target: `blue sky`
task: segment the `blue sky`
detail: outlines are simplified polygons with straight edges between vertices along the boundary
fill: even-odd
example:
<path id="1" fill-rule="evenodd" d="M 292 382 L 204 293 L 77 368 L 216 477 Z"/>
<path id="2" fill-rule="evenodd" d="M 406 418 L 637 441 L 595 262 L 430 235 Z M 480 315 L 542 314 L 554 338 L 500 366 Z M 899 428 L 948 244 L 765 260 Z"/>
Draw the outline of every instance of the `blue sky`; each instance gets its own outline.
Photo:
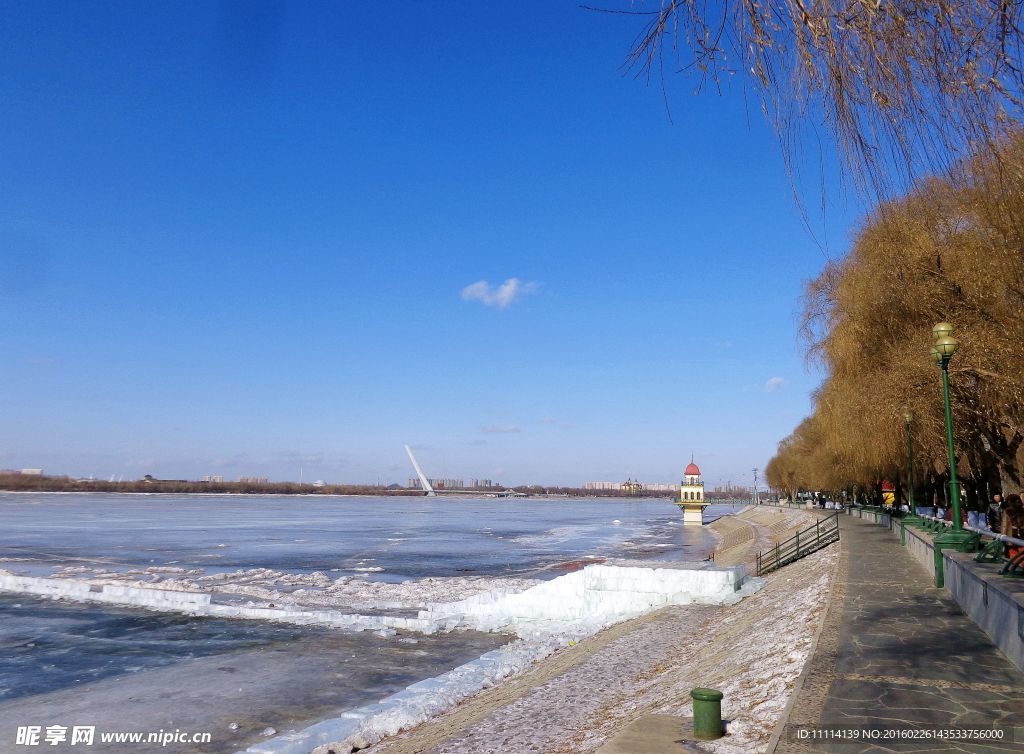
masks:
<path id="1" fill-rule="evenodd" d="M 620 65 L 638 28 L 635 18 L 582 11 L 575 3 L 293 3 L 0 3 L 0 314 L 5 360 L 0 381 L 0 467 L 40 466 L 53 473 L 189 478 L 213 474 L 348 482 L 403 481 L 411 475 L 401 445 L 412 443 L 429 475 L 557 484 L 632 477 L 651 482 L 676 481 L 692 450 L 710 482 L 745 480 L 805 414 L 820 375 L 806 368 L 795 332 L 801 286 L 827 259 L 844 253 L 856 212 L 839 200 L 813 223 L 829 243 L 818 244 L 801 223 L 774 134 L 740 90 L 693 95 L 693 80 L 670 79 L 671 121 L 659 88 L 623 75 Z"/>

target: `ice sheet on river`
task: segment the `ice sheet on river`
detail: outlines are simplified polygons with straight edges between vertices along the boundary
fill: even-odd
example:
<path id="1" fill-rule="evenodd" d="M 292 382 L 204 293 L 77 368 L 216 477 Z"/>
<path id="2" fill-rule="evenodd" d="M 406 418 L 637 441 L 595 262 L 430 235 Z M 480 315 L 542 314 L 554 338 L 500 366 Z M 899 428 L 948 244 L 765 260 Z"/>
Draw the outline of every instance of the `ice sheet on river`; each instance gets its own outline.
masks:
<path id="1" fill-rule="evenodd" d="M 742 568 L 638 567 L 616 565 L 593 565 L 522 590 L 493 589 L 455 601 L 430 603 L 413 618 L 388 615 L 367 615 L 289 605 L 259 606 L 213 601 L 213 590 L 199 592 L 114 583 L 95 584 L 79 579 L 47 579 L 0 572 L 0 590 L 220 617 L 258 619 L 294 623 L 327 625 L 356 630 L 408 630 L 426 633 L 464 629 L 514 632 L 521 638 L 443 675 L 420 682 L 376 704 L 358 708 L 300 731 L 289 732 L 249 748 L 250 754 L 307 754 L 316 746 L 357 735 L 369 743 L 426 720 L 463 699 L 526 667 L 562 647 L 615 623 L 669 605 L 706 604 L 730 604 L 761 587 L 762 580 L 746 578 Z"/>

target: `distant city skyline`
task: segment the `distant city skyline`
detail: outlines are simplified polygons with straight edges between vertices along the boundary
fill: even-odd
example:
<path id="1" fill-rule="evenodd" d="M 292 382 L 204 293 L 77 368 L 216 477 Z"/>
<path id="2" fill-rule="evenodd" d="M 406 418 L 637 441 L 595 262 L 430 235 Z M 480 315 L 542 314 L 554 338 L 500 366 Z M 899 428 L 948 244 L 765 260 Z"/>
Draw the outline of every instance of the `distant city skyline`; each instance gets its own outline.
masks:
<path id="1" fill-rule="evenodd" d="M 511 486 L 541 485 L 600 491 L 621 490 L 630 485 L 638 485 L 649 491 L 675 491 L 681 482 L 646 482 L 628 477 L 623 481 L 586 481 L 576 484 L 565 484 L 555 485 L 536 480 L 520 482 Z M 436 489 L 487 489 L 508 487 L 499 481 L 480 478 L 438 478 L 428 477 L 429 484 Z M 340 482 L 303 479 L 300 469 L 300 477 L 296 479 L 271 479 L 266 476 L 243 475 L 236 478 L 227 478 L 219 474 L 205 474 L 192 481 L 212 483 L 232 482 L 262 484 L 270 482 L 297 482 L 314 483 L 319 486 Z M 417 490 L 422 487 L 417 477 L 407 477 L 404 482 L 390 480 L 362 480 L 354 483 L 381 487 L 396 486 Z M 17 474 L 33 476 L 44 476 L 44 468 L 22 468 L 18 469 L 0 469 L 0 474 Z M 124 476 L 111 475 L 109 481 L 125 481 Z M 56 476 L 76 476 L 57 471 L 46 474 Z M 736 488 L 743 485 L 734 485 L 728 479 L 722 487 Z M 102 481 L 102 477 L 88 475 L 79 479 L 93 479 Z M 148 474 L 137 479 L 161 479 Z"/>
<path id="2" fill-rule="evenodd" d="M 5 254 L 0 296 L 6 359 L 0 394 L 0 467 L 39 467 L 83 477 L 258 477 L 362 483 L 410 477 L 401 445 L 411 443 L 431 476 L 570 486 L 588 479 L 674 481 L 695 451 L 711 485 L 748 478 L 809 410 L 821 374 L 800 353 L 796 319 L 803 282 L 844 250 L 857 212 L 841 204 L 833 161 L 824 156 L 822 181 L 830 199 L 823 214 L 798 209 L 774 134 L 737 91 L 691 96 L 691 80 L 670 79 L 670 118 L 659 87 L 622 76 L 620 66 L 637 31 L 636 19 L 550 4 L 410 6 L 386 16 L 359 4 L 290 3 L 272 20 L 219 5 L 84 7 L 18 3 L 7 8 L 0 36 L 5 52 L 0 241 Z M 818 191 L 818 154 L 793 166 Z"/>

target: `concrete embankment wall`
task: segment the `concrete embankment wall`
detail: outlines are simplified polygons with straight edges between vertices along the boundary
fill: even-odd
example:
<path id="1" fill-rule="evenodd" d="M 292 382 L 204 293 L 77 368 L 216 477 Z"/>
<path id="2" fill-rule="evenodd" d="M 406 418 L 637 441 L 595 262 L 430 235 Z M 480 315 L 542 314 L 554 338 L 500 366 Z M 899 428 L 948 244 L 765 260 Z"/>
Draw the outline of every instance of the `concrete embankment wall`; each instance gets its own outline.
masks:
<path id="1" fill-rule="evenodd" d="M 750 506 L 736 514 L 723 516 L 707 526 L 720 538 L 714 554 L 715 564 L 719 566 L 734 566 L 739 565 L 752 566 L 758 552 L 769 547 L 775 542 L 788 538 L 795 531 L 813 524 L 816 516 L 804 510 L 761 506 L 757 507 Z"/>
<path id="2" fill-rule="evenodd" d="M 1024 580 L 1006 578 L 999 575 L 1000 565 L 975 562 L 973 554 L 942 550 L 944 586 L 961 609 L 983 630 L 1018 669 L 1024 671 Z M 904 527 L 905 544 L 911 555 L 935 578 L 935 553 L 930 534 L 912 527 Z M 854 509 L 851 514 L 870 520 L 874 518 L 878 524 L 898 529 L 898 524 L 890 521 L 888 515 Z"/>

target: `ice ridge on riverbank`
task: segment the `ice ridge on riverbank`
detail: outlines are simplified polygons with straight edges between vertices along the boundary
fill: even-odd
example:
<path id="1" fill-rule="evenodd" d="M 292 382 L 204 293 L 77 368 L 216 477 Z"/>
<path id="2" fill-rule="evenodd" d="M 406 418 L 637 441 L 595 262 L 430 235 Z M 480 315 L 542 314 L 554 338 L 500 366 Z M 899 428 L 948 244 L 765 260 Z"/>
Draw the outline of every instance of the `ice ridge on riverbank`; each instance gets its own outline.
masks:
<path id="1" fill-rule="evenodd" d="M 359 614 L 331 609 L 314 609 L 293 605 L 255 605 L 213 601 L 212 593 L 120 584 L 96 584 L 78 579 L 32 577 L 0 572 L 0 591 L 31 594 L 74 601 L 95 602 L 212 617 L 265 620 L 302 625 L 322 625 L 353 630 L 414 631 L 424 633 L 462 629 L 515 632 L 521 636 L 563 631 L 568 624 L 581 627 L 602 626 L 670 604 L 725 604 L 736 599 L 745 578 L 740 568 L 719 569 L 674 567 L 656 568 L 606 565 L 595 565 L 521 590 L 499 588 L 475 594 L 459 601 L 431 603 L 415 617 Z"/>
<path id="2" fill-rule="evenodd" d="M 497 589 L 453 603 L 432 605 L 418 616 L 441 630 L 472 628 L 480 630 L 514 630 L 522 638 L 442 675 L 416 684 L 375 704 L 361 707 L 297 732 L 288 733 L 250 747 L 243 754 L 307 754 L 318 746 L 356 736 L 367 745 L 420 723 L 506 677 L 519 672 L 565 646 L 575 643 L 610 625 L 670 605 L 705 604 L 730 605 L 762 588 L 764 580 L 746 577 L 743 569 L 643 568 L 594 565 L 515 594 Z"/>

